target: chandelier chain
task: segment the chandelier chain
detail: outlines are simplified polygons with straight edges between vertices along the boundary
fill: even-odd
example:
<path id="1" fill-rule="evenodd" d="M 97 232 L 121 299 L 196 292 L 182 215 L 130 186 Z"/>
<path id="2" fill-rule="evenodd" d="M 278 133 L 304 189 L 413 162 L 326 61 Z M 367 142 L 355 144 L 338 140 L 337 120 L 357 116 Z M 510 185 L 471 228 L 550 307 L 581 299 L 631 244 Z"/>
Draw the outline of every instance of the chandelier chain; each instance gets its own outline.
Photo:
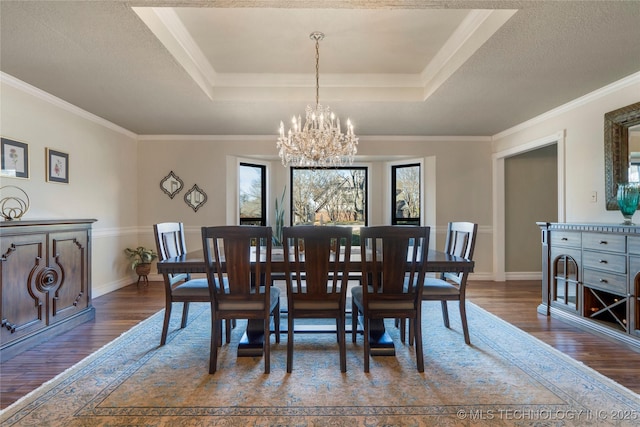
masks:
<path id="1" fill-rule="evenodd" d="M 319 104 L 319 43 L 320 39 L 316 38 L 315 48 L 316 50 L 316 66 L 315 70 L 316 74 L 316 108 Z"/>

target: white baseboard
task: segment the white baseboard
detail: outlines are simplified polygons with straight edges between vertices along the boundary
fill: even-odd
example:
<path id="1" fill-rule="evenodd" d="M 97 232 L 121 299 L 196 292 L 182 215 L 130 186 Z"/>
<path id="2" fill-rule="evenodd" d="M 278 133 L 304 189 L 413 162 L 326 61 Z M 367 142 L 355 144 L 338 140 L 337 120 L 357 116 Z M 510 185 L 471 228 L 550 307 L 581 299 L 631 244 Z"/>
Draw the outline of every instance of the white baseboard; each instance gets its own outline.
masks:
<path id="1" fill-rule="evenodd" d="M 508 280 L 542 280 L 542 273 L 538 271 L 536 272 L 505 272 L 505 279 Z"/>

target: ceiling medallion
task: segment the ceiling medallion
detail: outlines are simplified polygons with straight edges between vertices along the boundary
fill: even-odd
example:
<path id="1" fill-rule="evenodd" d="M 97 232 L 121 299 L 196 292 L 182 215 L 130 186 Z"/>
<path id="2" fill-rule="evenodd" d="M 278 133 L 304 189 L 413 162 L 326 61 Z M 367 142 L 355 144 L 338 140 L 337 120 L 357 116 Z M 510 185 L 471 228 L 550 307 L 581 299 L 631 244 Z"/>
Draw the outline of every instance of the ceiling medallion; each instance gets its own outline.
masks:
<path id="1" fill-rule="evenodd" d="M 284 166 L 330 167 L 343 166 L 352 163 L 357 150 L 358 138 L 354 135 L 352 122 L 348 119 L 345 127 L 346 134 L 342 134 L 340 121 L 328 106 L 319 105 L 319 42 L 324 39 L 324 34 L 320 32 L 312 32 L 309 37 L 315 41 L 316 59 L 316 101 L 315 108 L 308 104 L 305 110 L 306 119 L 303 127 L 300 115 L 292 118 L 292 126 L 285 135 L 284 124 L 280 121 L 279 136 L 277 142 L 277 147 Z"/>

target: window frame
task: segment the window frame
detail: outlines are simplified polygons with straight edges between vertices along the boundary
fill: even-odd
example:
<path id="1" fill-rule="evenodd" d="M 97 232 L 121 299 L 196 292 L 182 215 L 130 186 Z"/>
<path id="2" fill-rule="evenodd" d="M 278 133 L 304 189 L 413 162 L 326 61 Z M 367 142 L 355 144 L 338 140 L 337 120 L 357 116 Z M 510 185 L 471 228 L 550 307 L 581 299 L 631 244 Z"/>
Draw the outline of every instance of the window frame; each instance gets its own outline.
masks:
<path id="1" fill-rule="evenodd" d="M 390 165 L 391 185 L 390 189 L 391 201 L 390 205 L 391 213 L 391 225 L 421 225 L 423 221 L 423 200 L 424 196 L 422 179 L 423 181 L 423 162 L 411 161 L 406 163 L 395 163 Z M 418 167 L 418 192 L 420 199 L 418 204 L 420 213 L 418 217 L 398 218 L 396 214 L 397 210 L 397 203 L 395 194 L 397 183 L 397 170 L 403 168 L 408 168 L 410 167 Z"/>
<path id="2" fill-rule="evenodd" d="M 267 226 L 267 206 L 268 202 L 267 195 L 267 166 L 263 164 L 248 162 L 250 161 L 240 161 L 238 165 L 238 225 L 258 225 Z M 240 186 L 241 182 L 240 177 L 240 171 L 242 167 L 249 167 L 261 169 L 261 217 L 252 217 L 242 218 L 240 210 Z"/>

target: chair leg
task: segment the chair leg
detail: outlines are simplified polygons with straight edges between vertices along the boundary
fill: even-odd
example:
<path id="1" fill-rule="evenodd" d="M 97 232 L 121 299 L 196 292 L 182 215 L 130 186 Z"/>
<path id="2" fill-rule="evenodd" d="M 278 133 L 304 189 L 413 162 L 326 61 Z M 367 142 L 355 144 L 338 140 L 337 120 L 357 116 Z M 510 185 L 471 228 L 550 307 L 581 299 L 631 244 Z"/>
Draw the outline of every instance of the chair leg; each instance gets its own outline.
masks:
<path id="1" fill-rule="evenodd" d="M 421 316 L 420 312 L 418 312 L 415 319 L 413 319 L 413 327 L 409 328 L 414 330 L 415 346 L 417 366 L 418 372 L 424 372 L 424 366 L 423 345 L 422 341 L 421 320 Z"/>
<path id="2" fill-rule="evenodd" d="M 263 321 L 264 325 L 264 345 L 263 343 L 264 349 L 264 362 L 265 374 L 270 374 L 270 316 L 266 316 L 268 317 Z"/>
<path id="3" fill-rule="evenodd" d="M 400 335 L 401 343 L 405 344 L 406 326 L 406 320 L 408 319 L 403 318 L 401 319 L 396 319 L 397 322 L 399 322 Z M 411 341 L 411 335 L 410 338 L 410 343 Z M 411 330 L 408 332 L 411 333 Z"/>
<path id="4" fill-rule="evenodd" d="M 352 300 L 352 312 L 351 310 L 352 318 L 352 343 L 356 343 L 357 328 L 358 322 L 358 317 L 359 313 L 356 305 Z"/>
<path id="5" fill-rule="evenodd" d="M 342 373 L 346 372 L 346 346 L 345 339 L 346 341 L 345 332 L 345 324 L 346 320 L 344 317 L 340 317 L 337 319 L 338 323 L 338 339 L 340 358 L 340 368 Z"/>
<path id="6" fill-rule="evenodd" d="M 220 320 L 216 319 L 212 314 L 211 337 L 210 348 L 210 352 L 209 373 L 213 375 L 216 371 L 217 365 L 217 358 L 218 342 L 220 338 L 218 335 Z"/>
<path id="7" fill-rule="evenodd" d="M 465 342 L 468 345 L 470 345 L 470 339 L 469 335 L 467 319 L 466 312 L 466 307 L 465 300 L 461 298 L 460 303 L 460 309 L 461 320 L 463 331 Z"/>
<path id="8" fill-rule="evenodd" d="M 409 319 L 409 334 L 408 332 L 409 338 L 409 346 L 414 345 L 414 339 L 416 331 L 415 330 L 415 323 L 416 323 L 415 319 Z"/>
<path id="9" fill-rule="evenodd" d="M 166 344 L 166 337 L 167 339 L 168 330 L 171 314 L 172 307 L 172 303 L 168 302 L 166 305 L 164 319 L 160 345 L 162 346 Z"/>
<path id="10" fill-rule="evenodd" d="M 364 321 L 364 372 L 369 374 L 369 364 L 370 350 L 369 345 L 370 347 L 369 338 L 369 320 L 367 316 L 365 316 Z"/>
<path id="11" fill-rule="evenodd" d="M 231 320 L 227 319 L 225 322 L 225 329 L 226 343 L 229 344 L 231 340 Z"/>
<path id="12" fill-rule="evenodd" d="M 280 303 L 278 302 L 276 307 L 274 310 L 274 319 L 275 337 L 276 343 L 280 343 L 280 323 L 281 319 L 280 312 Z"/>
<path id="13" fill-rule="evenodd" d="M 293 316 L 289 313 L 288 320 L 288 330 L 287 353 L 287 373 L 291 373 L 292 371 L 293 348 L 294 340 L 294 320 Z"/>
<path id="14" fill-rule="evenodd" d="M 445 300 L 441 300 L 442 313 L 443 317 L 444 325 L 447 329 L 448 328 L 450 327 L 448 314 L 447 301 Z"/>
<path id="15" fill-rule="evenodd" d="M 189 302 L 184 302 L 183 305 L 183 312 L 182 317 L 181 328 L 185 328 L 187 324 L 188 315 L 189 309 Z"/>

